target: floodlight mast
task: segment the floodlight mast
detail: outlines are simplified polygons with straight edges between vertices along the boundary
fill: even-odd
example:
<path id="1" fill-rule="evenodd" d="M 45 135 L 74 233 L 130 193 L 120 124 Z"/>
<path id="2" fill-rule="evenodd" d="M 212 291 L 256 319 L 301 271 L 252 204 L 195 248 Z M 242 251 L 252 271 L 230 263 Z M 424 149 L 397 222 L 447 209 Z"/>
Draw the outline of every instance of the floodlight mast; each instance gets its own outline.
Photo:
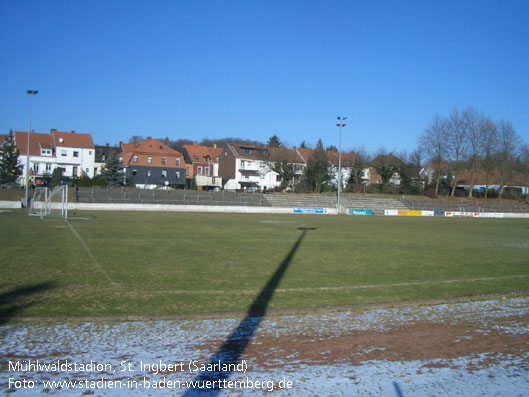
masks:
<path id="1" fill-rule="evenodd" d="M 30 144 L 31 122 L 32 96 L 38 94 L 38 90 L 27 90 L 27 94 L 30 96 L 29 107 L 28 127 L 27 142 L 26 165 L 25 169 L 26 173 L 25 180 L 25 204 L 29 211 L 29 180 L 30 158 Z"/>
<path id="2" fill-rule="evenodd" d="M 341 159 L 342 149 L 341 142 L 342 134 L 341 129 L 347 125 L 343 122 L 348 119 L 347 118 L 346 116 L 342 117 L 338 116 L 337 119 L 340 122 L 336 124 L 339 128 L 339 155 L 338 174 L 338 178 L 337 201 L 337 214 L 341 214 L 341 192 L 342 184 Z"/>

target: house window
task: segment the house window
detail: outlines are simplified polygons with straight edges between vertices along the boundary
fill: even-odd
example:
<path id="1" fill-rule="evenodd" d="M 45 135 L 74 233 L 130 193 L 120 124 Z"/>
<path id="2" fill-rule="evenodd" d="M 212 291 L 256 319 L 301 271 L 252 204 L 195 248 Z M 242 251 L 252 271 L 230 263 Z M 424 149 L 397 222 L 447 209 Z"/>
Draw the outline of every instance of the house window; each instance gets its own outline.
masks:
<path id="1" fill-rule="evenodd" d="M 79 176 L 78 175 L 78 167 L 73 167 L 72 170 L 72 175 L 75 177 Z"/>
<path id="2" fill-rule="evenodd" d="M 180 158 L 176 158 L 176 165 L 180 165 Z"/>
<path id="3" fill-rule="evenodd" d="M 202 168 L 203 167 L 199 166 L 197 168 L 197 173 L 198 175 L 202 175 Z"/>
<path id="4" fill-rule="evenodd" d="M 153 174 L 152 173 L 149 169 L 147 172 L 147 177 L 149 177 Z"/>
<path id="5" fill-rule="evenodd" d="M 88 175 L 89 172 L 89 168 L 86 168 L 85 170 Z"/>
<path id="6" fill-rule="evenodd" d="M 102 161 L 105 161 L 106 157 L 103 153 L 102 157 Z"/>
<path id="7" fill-rule="evenodd" d="M 137 174 L 137 170 L 133 169 L 132 172 L 132 176 L 136 176 Z"/>
<path id="8" fill-rule="evenodd" d="M 33 169 L 35 173 L 38 173 L 39 168 L 39 164 L 38 163 L 34 163 L 33 165 Z"/>
<path id="9" fill-rule="evenodd" d="M 92 151 L 89 151 L 89 155 L 92 155 Z"/>
<path id="10" fill-rule="evenodd" d="M 147 159 L 147 163 L 150 164 L 152 163 L 152 157 L 149 156 Z"/>
<path id="11" fill-rule="evenodd" d="M 61 151 L 61 156 L 66 157 L 67 155 L 67 150 L 63 149 Z"/>
<path id="12" fill-rule="evenodd" d="M 51 171 L 51 163 L 50 165 L 49 163 L 45 165 L 45 169 L 47 172 Z"/>
<path id="13" fill-rule="evenodd" d="M 79 151 L 73 151 L 73 157 L 79 157 Z"/>
<path id="14" fill-rule="evenodd" d="M 210 175 L 210 169 L 209 167 L 205 167 L 205 175 L 208 176 Z"/>
<path id="15" fill-rule="evenodd" d="M 136 156 L 133 156 L 133 162 L 136 163 L 138 162 L 138 156 L 134 155 Z"/>
<path id="16" fill-rule="evenodd" d="M 167 176 L 167 171 L 163 170 L 162 173 L 162 178 L 166 178 Z"/>
<path id="17" fill-rule="evenodd" d="M 176 173 L 176 178 L 179 179 L 180 179 L 180 173 L 178 170 Z"/>
<path id="18" fill-rule="evenodd" d="M 194 160 L 198 160 L 199 159 L 198 156 L 194 155 L 193 158 Z"/>
<path id="19" fill-rule="evenodd" d="M 167 162 L 167 159 L 165 158 L 166 157 L 162 158 L 162 163 L 164 166 Z"/>

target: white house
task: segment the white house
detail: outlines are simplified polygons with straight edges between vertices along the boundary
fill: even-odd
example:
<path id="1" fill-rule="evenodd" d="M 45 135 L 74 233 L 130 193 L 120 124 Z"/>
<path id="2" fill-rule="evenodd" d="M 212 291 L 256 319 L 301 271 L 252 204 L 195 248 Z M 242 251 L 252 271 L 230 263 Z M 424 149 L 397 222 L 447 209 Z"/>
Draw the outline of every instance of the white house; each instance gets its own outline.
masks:
<path id="1" fill-rule="evenodd" d="M 32 182 L 38 184 L 41 179 L 51 176 L 55 168 L 59 167 L 63 169 L 63 175 L 67 177 L 79 177 L 85 175 L 91 178 L 94 176 L 94 169 L 95 151 L 91 136 L 90 134 L 82 134 L 58 132 L 52 129 L 50 134 L 31 133 L 29 153 L 30 157 L 30 178 Z M 15 141 L 19 154 L 19 162 L 23 167 L 22 174 L 19 179 L 20 184 L 25 185 L 27 154 L 27 132 L 17 132 L 15 134 Z"/>
<path id="2" fill-rule="evenodd" d="M 219 161 L 219 174 L 223 179 L 224 189 L 231 190 L 269 190 L 280 186 L 281 182 L 281 177 L 272 168 L 270 164 L 285 161 L 285 160 L 294 165 L 296 171 L 303 168 L 305 163 L 297 151 L 284 148 L 273 148 L 261 146 L 234 144 L 228 144 L 221 155 Z"/>
<path id="3" fill-rule="evenodd" d="M 63 170 L 63 175 L 69 177 L 79 177 L 83 176 L 94 177 L 95 155 L 95 148 L 90 134 L 80 134 L 73 131 L 69 133 L 62 132 L 52 129 L 51 133 L 54 137 L 54 141 L 56 149 L 56 154 L 57 162 Z"/>

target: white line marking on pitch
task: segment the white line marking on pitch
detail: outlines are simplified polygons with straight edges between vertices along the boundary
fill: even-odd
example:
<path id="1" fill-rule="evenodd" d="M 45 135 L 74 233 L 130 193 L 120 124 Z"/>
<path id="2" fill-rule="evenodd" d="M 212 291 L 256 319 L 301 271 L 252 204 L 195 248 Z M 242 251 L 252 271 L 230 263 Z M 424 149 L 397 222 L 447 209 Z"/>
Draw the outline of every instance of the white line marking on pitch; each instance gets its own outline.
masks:
<path id="1" fill-rule="evenodd" d="M 111 284 L 115 286 L 119 286 L 119 283 L 116 283 L 112 281 L 112 280 L 98 261 L 95 257 L 92 252 L 88 246 L 70 222 L 66 221 L 67 224 L 74 235 L 79 241 L 91 259 L 96 268 L 101 272 L 107 281 Z"/>
<path id="2" fill-rule="evenodd" d="M 443 284 L 469 282 L 490 281 L 529 277 L 529 275 L 516 275 L 514 276 L 488 277 L 482 278 L 463 279 L 414 282 L 387 284 L 376 284 L 368 285 L 348 286 L 326 287 L 289 288 L 279 288 L 274 291 L 278 292 L 305 292 L 335 290 L 363 289 L 391 287 L 424 285 L 431 284 Z M 186 294 L 215 294 L 234 293 L 251 294 L 261 292 L 261 290 L 177 290 L 165 290 L 163 291 L 135 291 L 133 292 L 150 293 L 154 294 L 161 293 Z"/>

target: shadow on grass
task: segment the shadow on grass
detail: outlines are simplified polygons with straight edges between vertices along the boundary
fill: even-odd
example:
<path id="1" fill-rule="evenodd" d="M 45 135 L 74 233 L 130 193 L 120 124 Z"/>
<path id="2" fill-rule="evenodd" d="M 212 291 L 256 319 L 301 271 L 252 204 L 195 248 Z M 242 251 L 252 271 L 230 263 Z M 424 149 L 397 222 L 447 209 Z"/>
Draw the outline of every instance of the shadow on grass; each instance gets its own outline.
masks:
<path id="1" fill-rule="evenodd" d="M 194 387 L 188 388 L 184 396 L 191 396 L 199 394 L 216 395 L 223 390 L 222 385 L 230 376 L 240 363 L 240 359 L 244 351 L 251 340 L 260 323 L 266 315 L 267 307 L 272 297 L 274 292 L 288 267 L 306 234 L 308 230 L 303 230 L 301 235 L 285 258 L 250 307 L 246 316 L 210 360 L 208 367 L 215 368 L 215 371 L 207 371 L 202 373 L 193 380 Z M 206 387 L 206 382 L 211 382 L 212 387 Z"/>
<path id="2" fill-rule="evenodd" d="M 37 293 L 38 293 L 58 287 L 54 282 L 47 281 L 46 282 L 14 288 L 10 291 L 6 292 L 0 294 L 0 325 L 9 322 L 11 318 L 15 317 L 17 313 L 29 307 L 34 305 L 39 302 L 32 300 L 28 300 L 28 298 Z"/>

